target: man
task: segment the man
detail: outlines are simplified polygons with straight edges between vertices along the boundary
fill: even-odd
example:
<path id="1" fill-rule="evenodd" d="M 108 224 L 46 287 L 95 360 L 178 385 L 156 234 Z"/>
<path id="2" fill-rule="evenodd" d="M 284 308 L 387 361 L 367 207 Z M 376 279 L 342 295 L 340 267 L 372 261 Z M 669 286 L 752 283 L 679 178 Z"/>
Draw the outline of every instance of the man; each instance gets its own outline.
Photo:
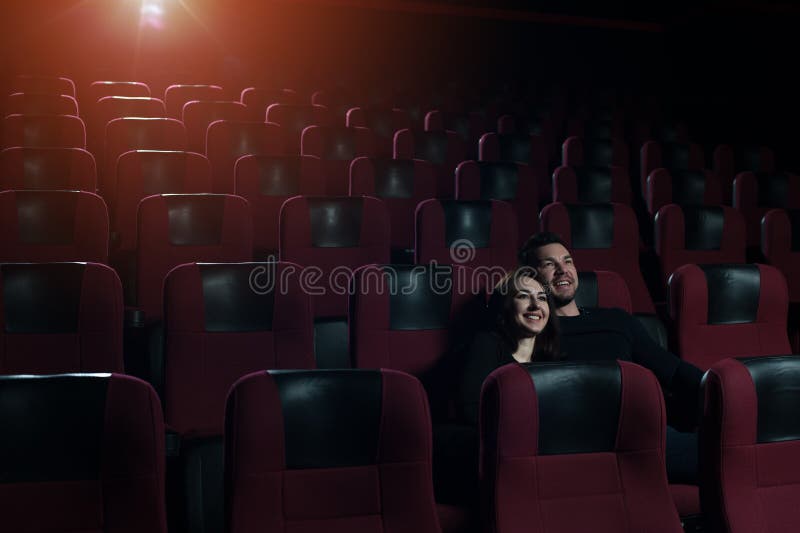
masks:
<path id="1" fill-rule="evenodd" d="M 561 238 L 554 233 L 542 232 L 530 237 L 519 253 L 520 263 L 537 269 L 540 280 L 549 287 L 555 306 L 554 315 L 558 316 L 561 339 L 561 350 L 567 359 L 582 360 L 598 360 L 619 359 L 632 361 L 649 369 L 655 374 L 665 393 L 669 424 L 679 429 L 690 432 L 697 426 L 700 384 L 703 374 L 699 369 L 666 351 L 654 341 L 634 317 L 621 309 L 580 308 L 574 300 L 579 286 L 576 266 L 569 251 Z M 673 482 L 692 482 L 696 477 L 696 434 L 683 434 L 670 430 L 668 434 L 668 471 Z"/>

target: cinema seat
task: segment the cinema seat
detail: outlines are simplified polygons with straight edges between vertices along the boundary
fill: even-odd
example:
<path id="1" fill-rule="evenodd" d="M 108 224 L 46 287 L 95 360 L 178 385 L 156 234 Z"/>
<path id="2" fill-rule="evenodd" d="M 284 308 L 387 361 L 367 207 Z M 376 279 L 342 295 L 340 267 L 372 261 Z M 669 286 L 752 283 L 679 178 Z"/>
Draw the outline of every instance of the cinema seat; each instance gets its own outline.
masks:
<path id="1" fill-rule="evenodd" d="M 310 156 L 282 156 L 246 155 L 237 160 L 235 168 L 235 193 L 248 201 L 253 218 L 254 238 L 254 258 L 260 261 L 264 261 L 271 257 L 275 258 L 278 254 L 280 209 L 284 202 L 293 196 L 322 196 L 325 191 L 323 165 L 320 159 Z"/>
<path id="2" fill-rule="evenodd" d="M 394 159 L 422 159 L 436 165 L 437 173 L 438 198 L 453 198 L 455 193 L 454 176 L 457 165 L 466 159 L 466 145 L 459 135 L 452 131 L 444 131 L 430 132 L 409 129 L 396 132 L 394 139 Z"/>
<path id="3" fill-rule="evenodd" d="M 587 167 L 592 168 L 601 167 L 605 168 L 616 167 L 628 168 L 629 156 L 627 145 L 621 140 L 608 138 L 583 138 L 574 136 L 566 139 L 562 145 L 562 165 L 577 168 Z"/>
<path id="4" fill-rule="evenodd" d="M 579 167 L 561 166 L 554 171 L 552 179 L 552 201 L 569 204 L 587 204 L 610 203 L 631 204 L 630 179 L 626 167 Z"/>
<path id="5" fill-rule="evenodd" d="M 492 130 L 484 115 L 478 112 L 458 112 L 438 110 L 429 111 L 425 116 L 424 129 L 429 132 L 442 131 L 454 131 L 460 136 L 466 149 L 465 159 L 476 159 L 478 155 L 478 147 L 480 136 Z"/>
<path id="6" fill-rule="evenodd" d="M 215 193 L 232 193 L 235 188 L 235 169 L 236 161 L 241 157 L 247 155 L 283 155 L 285 151 L 285 133 L 278 125 L 261 122 L 216 121 L 209 125 L 206 136 L 206 154 L 212 166 L 212 188 Z"/>
<path id="7" fill-rule="evenodd" d="M 84 123 L 80 118 L 69 115 L 21 115 L 17 114 L 6 116 L 3 120 L 3 148 L 22 146 L 23 147 L 45 147 L 86 148 L 86 135 Z"/>
<path id="8" fill-rule="evenodd" d="M 143 82 L 125 81 L 96 81 L 91 83 L 85 96 L 83 94 L 79 95 L 82 102 L 90 108 L 100 99 L 109 96 L 136 97 L 142 97 L 147 98 L 151 97 L 151 92 L 149 86 Z"/>
<path id="9" fill-rule="evenodd" d="M 738 173 L 733 182 L 733 206 L 743 215 L 747 229 L 747 246 L 759 247 L 762 235 L 762 219 L 767 212 L 772 209 L 800 209 L 800 176 L 784 172 L 762 172 L 756 173 L 749 171 Z"/>
<path id="10" fill-rule="evenodd" d="M 0 190 L 27 189 L 47 189 L 78 190 L 95 193 L 97 186 L 96 166 L 93 156 L 85 150 L 78 148 L 54 148 L 14 147 L 0 151 Z"/>
<path id="11" fill-rule="evenodd" d="M 789 302 L 800 302 L 800 210 L 788 210 L 774 209 L 767 212 L 762 219 L 761 229 L 762 233 L 761 248 L 763 254 L 768 263 L 779 269 L 783 274 L 788 285 Z"/>
<path id="12" fill-rule="evenodd" d="M 346 125 L 346 116 L 349 110 L 359 105 L 359 98 L 347 90 L 339 88 L 316 90 L 311 96 L 311 104 L 323 106 L 329 110 L 330 116 L 330 121 L 329 125 L 335 127 L 342 127 Z"/>
<path id="13" fill-rule="evenodd" d="M 367 128 L 349 127 L 332 127 L 310 126 L 303 130 L 301 140 L 301 154 L 315 156 L 321 160 L 323 167 L 323 181 L 325 185 L 325 195 L 332 196 L 346 196 L 349 191 L 350 164 L 356 157 L 372 157 L 376 156 L 375 139 L 371 131 Z"/>
<path id="14" fill-rule="evenodd" d="M 597 270 L 595 271 L 579 271 L 578 276 L 580 290 L 576 292 L 575 300 L 579 307 L 618 308 L 632 314 L 632 306 L 630 294 L 624 278 L 616 272 Z"/>
<path id="15" fill-rule="evenodd" d="M 548 149 L 544 138 L 538 135 L 496 133 L 487 133 L 480 138 L 479 145 L 479 160 L 493 162 L 505 161 L 526 164 L 534 174 L 539 185 L 538 196 L 540 201 L 545 202 L 552 198 L 552 189 L 549 178 L 549 166 Z"/>
<path id="16" fill-rule="evenodd" d="M 0 226 L 3 230 L 0 234 L 0 262 L 26 262 L 81 261 L 101 263 L 108 263 L 109 220 L 106 206 L 102 199 L 93 193 L 77 191 L 26 190 L 0 192 Z"/>
<path id="17" fill-rule="evenodd" d="M 165 90 L 164 99 L 168 117 L 181 120 L 183 107 L 187 102 L 195 100 L 207 100 L 214 101 L 225 100 L 225 93 L 222 87 L 216 85 L 190 84 L 175 84 L 170 86 Z"/>
<path id="18" fill-rule="evenodd" d="M 118 374 L 68 374 L 49 376 L 0 376 L 0 424 L 4 428 L 0 469 L 3 473 L 2 500 L 3 528 L 8 531 L 53 532 L 102 531 L 120 533 L 150 532 L 166 533 L 164 437 L 160 402 L 152 388 L 138 379 Z"/>
<path id="19" fill-rule="evenodd" d="M 0 375 L 114 372 L 123 372 L 122 341 L 123 308 L 121 283 L 116 273 L 107 266 L 96 263 L 7 263 L 0 266 Z"/>
<path id="20" fill-rule="evenodd" d="M 653 218 L 662 207 L 671 204 L 687 207 L 708 206 L 721 206 L 723 202 L 719 180 L 712 171 L 677 171 L 671 172 L 663 168 L 655 169 L 646 179 L 645 199 L 648 212 Z"/>
<path id="21" fill-rule="evenodd" d="M 666 417 L 660 386 L 652 373 L 636 364 L 617 361 L 589 363 L 536 363 L 528 365 L 510 364 L 495 370 L 484 382 L 481 398 L 481 468 L 487 529 L 501 533 L 527 532 L 566 533 L 637 531 L 682 533 L 681 523 L 672 502 L 666 479 L 664 451 Z"/>
<path id="22" fill-rule="evenodd" d="M 701 497 L 710 530 L 734 533 L 789 533 L 800 528 L 800 509 L 795 503 L 800 492 L 800 474 L 797 457 L 800 452 L 798 445 L 797 392 L 800 385 L 800 359 L 796 356 L 779 357 L 747 357 L 719 361 L 706 373 L 704 409 L 700 435 Z"/>
<path id="23" fill-rule="evenodd" d="M 787 330 L 788 293 L 785 278 L 775 267 L 764 265 L 714 265 L 700 266 L 691 264 L 682 266 L 675 271 L 669 281 L 670 314 L 676 329 L 678 356 L 704 370 L 726 357 L 744 357 L 791 354 Z"/>
<path id="24" fill-rule="evenodd" d="M 247 108 L 244 104 L 232 101 L 219 101 L 193 100 L 183 104 L 182 119 L 187 131 L 187 145 L 189 150 L 198 153 L 205 153 L 207 128 L 210 124 L 218 120 L 245 121 L 249 119 Z"/>
<path id="25" fill-rule="evenodd" d="M 104 146 L 104 137 L 108 123 L 113 119 L 133 117 L 144 118 L 163 118 L 167 116 L 164 104 L 160 99 L 145 97 L 105 96 L 94 103 L 91 107 L 87 117 L 87 140 L 90 150 L 102 160 L 102 150 Z"/>
<path id="26" fill-rule="evenodd" d="M 649 141 L 643 145 L 640 152 L 641 156 L 641 190 L 645 192 L 647 185 L 647 177 L 655 170 L 659 168 L 666 168 L 669 172 L 684 171 L 700 172 L 705 170 L 705 159 L 702 148 L 696 143 L 665 142 Z"/>
<path id="27" fill-rule="evenodd" d="M 6 98 L 4 110 L 4 117 L 11 114 L 34 115 L 65 115 L 78 116 L 78 106 L 77 102 L 73 97 L 62 94 L 32 93 L 15 93 L 10 95 Z"/>
<path id="28" fill-rule="evenodd" d="M 306 127 L 314 125 L 319 126 L 329 126 L 331 122 L 330 111 L 326 107 L 319 105 L 304 105 L 272 104 L 266 110 L 266 121 L 280 126 L 285 133 L 285 154 L 290 155 L 301 155 L 301 139 L 303 131 Z"/>
<path id="29" fill-rule="evenodd" d="M 248 120 L 257 121 L 263 121 L 268 107 L 274 103 L 289 104 L 300 104 L 300 98 L 297 92 L 291 89 L 272 88 L 264 87 L 249 87 L 242 90 L 240 97 L 240 102 L 246 106 L 248 111 Z"/>
<path id="30" fill-rule="evenodd" d="M 773 150 L 766 146 L 734 146 L 722 144 L 715 147 L 712 158 L 714 171 L 718 176 L 722 185 L 723 197 L 727 205 L 733 197 L 733 183 L 736 176 L 743 172 L 751 172 L 757 174 L 777 174 L 776 156 Z"/>
<path id="31" fill-rule="evenodd" d="M 439 532 L 431 480 L 431 432 L 427 401 L 422 386 L 412 376 L 391 370 L 339 370 L 335 371 L 258 372 L 241 379 L 231 390 L 226 411 L 225 458 L 227 516 L 226 531 L 237 533 L 264 528 L 275 532 L 314 531 L 376 533 L 387 531 Z"/>
<path id="32" fill-rule="evenodd" d="M 346 127 L 365 127 L 370 129 L 376 137 L 376 154 L 380 157 L 392 157 L 395 131 L 411 128 L 411 121 L 407 113 L 403 110 L 398 108 L 374 106 L 364 108 L 358 107 L 350 109 L 347 114 Z"/>
<path id="33" fill-rule="evenodd" d="M 19 92 L 26 93 L 41 93 L 61 95 L 61 94 L 76 97 L 75 84 L 72 79 L 65 77 L 52 76 L 30 75 L 17 75 L 11 80 L 10 93 L 15 93 Z"/>

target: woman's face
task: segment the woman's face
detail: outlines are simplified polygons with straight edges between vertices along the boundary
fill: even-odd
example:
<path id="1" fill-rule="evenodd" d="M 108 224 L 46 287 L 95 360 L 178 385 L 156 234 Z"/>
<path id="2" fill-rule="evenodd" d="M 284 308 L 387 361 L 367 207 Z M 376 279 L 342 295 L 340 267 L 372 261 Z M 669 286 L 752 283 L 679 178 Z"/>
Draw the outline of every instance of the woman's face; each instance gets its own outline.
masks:
<path id="1" fill-rule="evenodd" d="M 541 284 L 533 278 L 523 277 L 518 280 L 517 285 L 518 292 L 514 297 L 512 308 L 514 315 L 514 319 L 524 336 L 536 336 L 545 328 L 548 322 L 550 311 L 546 294 Z"/>

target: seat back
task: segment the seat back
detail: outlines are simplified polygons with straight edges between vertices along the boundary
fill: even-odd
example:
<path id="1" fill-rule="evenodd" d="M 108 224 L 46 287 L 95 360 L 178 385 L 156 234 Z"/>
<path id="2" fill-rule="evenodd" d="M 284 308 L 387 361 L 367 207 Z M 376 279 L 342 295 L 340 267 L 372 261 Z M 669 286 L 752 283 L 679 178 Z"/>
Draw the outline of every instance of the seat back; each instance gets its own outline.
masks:
<path id="1" fill-rule="evenodd" d="M 109 96 L 138 97 L 150 98 L 151 94 L 150 87 L 146 84 L 141 82 L 125 81 L 94 81 L 89 87 L 85 100 L 89 107 L 92 107 L 99 99 Z M 80 101 L 84 101 L 83 94 Z"/>
<path id="2" fill-rule="evenodd" d="M 552 201 L 570 204 L 578 204 L 617 203 L 631 205 L 630 179 L 626 167 L 613 166 L 608 168 L 598 167 L 581 167 L 561 166 L 554 171 L 552 179 Z"/>
<path id="3" fill-rule="evenodd" d="M 25 75 L 16 75 L 11 82 L 10 93 L 42 93 L 60 95 L 76 96 L 75 85 L 74 81 L 69 78 L 53 76 Z"/>
<path id="4" fill-rule="evenodd" d="M 800 209 L 800 176 L 784 172 L 759 172 L 745 171 L 738 174 L 733 181 L 733 205 L 744 217 L 747 229 L 747 246 L 759 246 L 761 239 L 761 222 L 765 214 L 772 209 Z"/>
<path id="5" fill-rule="evenodd" d="M 33 93 L 15 93 L 8 96 L 5 103 L 4 116 L 12 114 L 35 115 L 39 114 L 48 115 L 67 115 L 78 116 L 78 105 L 76 100 L 71 96 L 63 94 Z"/>
<path id="6" fill-rule="evenodd" d="M 234 174 L 236 161 L 241 157 L 247 155 L 283 155 L 285 151 L 285 135 L 280 126 L 259 122 L 242 122 L 221 120 L 210 123 L 206 135 L 206 154 L 212 166 L 212 185 L 214 193 L 233 193 L 235 186 Z"/>
<path id="7" fill-rule="evenodd" d="M 372 157 L 376 155 L 374 136 L 369 129 L 357 127 L 332 127 L 310 126 L 302 130 L 301 151 L 302 155 L 309 155 L 317 157 L 322 161 L 324 169 L 325 194 L 331 196 L 346 196 L 349 192 L 349 179 L 351 162 L 358 157 Z"/>
<path id="8" fill-rule="evenodd" d="M 681 170 L 670 172 L 662 167 L 653 171 L 647 178 L 645 196 L 648 211 L 652 217 L 664 206 L 670 204 L 676 204 L 682 206 L 718 206 L 723 204 L 723 200 L 719 181 L 714 173 L 709 171 L 697 171 Z"/>
<path id="9" fill-rule="evenodd" d="M 47 147 L 86 148 L 86 133 L 83 121 L 77 117 L 69 115 L 21 115 L 17 114 L 6 116 L 3 120 L 3 140 L 2 147 L 6 148 L 19 146 L 24 147 Z"/>
<path id="10" fill-rule="evenodd" d="M 165 91 L 164 100 L 166 107 L 168 117 L 181 120 L 183 107 L 187 102 L 195 100 L 204 100 L 217 101 L 225 99 L 225 94 L 222 87 L 215 85 L 193 84 L 177 84 L 168 86 Z"/>
<path id="11" fill-rule="evenodd" d="M 678 355 L 701 369 L 707 369 L 721 359 L 729 357 L 776 355 L 791 353 L 787 331 L 788 294 L 785 278 L 776 268 L 765 265 L 713 265 L 701 266 L 690 264 L 678 268 L 669 280 L 669 293 L 670 313 L 677 330 Z"/>
<path id="12" fill-rule="evenodd" d="M 226 412 L 225 454 L 227 531 L 238 533 L 262 527 L 277 532 L 305 530 L 352 531 L 371 533 L 406 530 L 421 533 L 436 533 L 440 531 L 434 503 L 431 476 L 431 427 L 424 389 L 414 377 L 391 370 L 260 371 L 242 379 L 232 388 Z M 259 483 L 252 483 L 253 475 L 259 476 Z"/>
<path id="13" fill-rule="evenodd" d="M 548 149 L 546 141 L 542 136 L 534 134 L 514 133 L 487 133 L 480 137 L 479 146 L 479 161 L 507 161 L 525 164 L 530 167 L 539 185 L 538 196 L 541 201 L 548 200 L 553 196 L 549 178 L 549 164 Z"/>
<path id="14" fill-rule="evenodd" d="M 629 313 L 633 312 L 630 293 L 623 277 L 615 272 L 598 270 L 596 271 L 582 271 L 578 273 L 578 278 L 580 290 L 576 292 L 575 300 L 579 307 L 619 308 Z"/>
<path id="15" fill-rule="evenodd" d="M 327 126 L 331 124 L 330 112 L 326 107 L 319 105 L 307 105 L 273 104 L 266 109 L 266 121 L 281 126 L 285 134 L 285 150 L 288 155 L 301 154 L 301 139 L 303 131 L 306 127 L 314 125 L 319 126 Z"/>
<path id="16" fill-rule="evenodd" d="M 119 118 L 135 117 L 142 118 L 163 118 L 167 116 L 164 104 L 160 99 L 145 97 L 105 96 L 94 103 L 87 119 L 87 142 L 90 151 L 97 155 L 99 160 L 103 160 L 102 152 L 104 148 L 104 137 L 108 123 L 112 120 Z"/>
<path id="17" fill-rule="evenodd" d="M 242 90 L 239 101 L 247 107 L 248 113 L 248 120 L 257 121 L 263 121 L 265 117 L 267 108 L 274 103 L 289 104 L 295 105 L 300 103 L 300 98 L 297 92 L 291 89 L 287 89 L 260 87 L 249 87 Z"/>
<path id="18" fill-rule="evenodd" d="M 394 132 L 411 127 L 411 121 L 407 113 L 401 109 L 389 107 L 369 107 L 365 108 L 357 107 L 349 110 L 347 114 L 346 127 L 367 127 L 374 133 L 376 154 L 380 157 L 391 157 L 393 153 Z"/>
<path id="19" fill-rule="evenodd" d="M 684 171 L 703 171 L 705 167 L 705 157 L 702 149 L 698 144 L 685 142 L 666 142 L 648 141 L 641 147 L 641 169 L 640 178 L 642 191 L 646 191 L 647 186 L 646 179 L 655 170 L 659 168 L 666 168 L 669 172 Z"/>
<path id="20" fill-rule="evenodd" d="M 495 370 L 484 382 L 481 398 L 481 468 L 489 529 L 502 533 L 530 531 L 560 533 L 638 531 L 678 533 L 683 531 L 668 489 L 664 462 L 665 416 L 662 392 L 654 375 L 642 367 L 622 361 L 588 363 L 536 363 L 529 365 L 510 364 Z"/>
<path id="21" fill-rule="evenodd" d="M 27 189 L 56 189 L 95 192 L 97 187 L 97 175 L 94 157 L 86 150 L 78 148 L 56 148 L 14 147 L 0 151 L 0 190 Z"/>
<path id="22" fill-rule="evenodd" d="M 436 165 L 437 173 L 438 196 L 442 198 L 454 198 L 455 184 L 454 176 L 457 165 L 466 159 L 466 146 L 463 140 L 455 131 L 424 131 L 407 129 L 395 132 L 394 143 L 394 158 L 399 159 L 422 159 Z"/>
<path id="23" fill-rule="evenodd" d="M 249 119 L 247 107 L 240 102 L 226 101 L 191 100 L 183 105 L 182 119 L 187 131 L 187 147 L 191 151 L 205 154 L 207 129 L 210 124 L 218 120 L 245 121 Z"/>
<path id="24" fill-rule="evenodd" d="M 769 211 L 763 216 L 761 227 L 762 236 L 761 243 L 761 251 L 767 262 L 776 267 L 782 272 L 787 282 L 789 291 L 789 298 L 791 302 L 800 302 L 800 210 L 786 210 L 774 209 Z"/>

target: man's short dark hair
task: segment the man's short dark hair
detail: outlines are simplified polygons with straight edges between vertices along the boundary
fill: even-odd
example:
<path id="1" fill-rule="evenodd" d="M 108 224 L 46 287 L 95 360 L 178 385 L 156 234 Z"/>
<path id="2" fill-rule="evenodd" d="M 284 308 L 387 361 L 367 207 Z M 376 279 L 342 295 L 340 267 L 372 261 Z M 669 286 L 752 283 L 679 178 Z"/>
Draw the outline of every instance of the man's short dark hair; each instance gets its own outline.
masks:
<path id="1" fill-rule="evenodd" d="M 540 232 L 531 236 L 525 243 L 518 253 L 518 260 L 520 265 L 536 267 L 537 263 L 535 256 L 535 251 L 540 247 L 556 243 L 568 248 L 561 236 L 553 232 Z"/>

